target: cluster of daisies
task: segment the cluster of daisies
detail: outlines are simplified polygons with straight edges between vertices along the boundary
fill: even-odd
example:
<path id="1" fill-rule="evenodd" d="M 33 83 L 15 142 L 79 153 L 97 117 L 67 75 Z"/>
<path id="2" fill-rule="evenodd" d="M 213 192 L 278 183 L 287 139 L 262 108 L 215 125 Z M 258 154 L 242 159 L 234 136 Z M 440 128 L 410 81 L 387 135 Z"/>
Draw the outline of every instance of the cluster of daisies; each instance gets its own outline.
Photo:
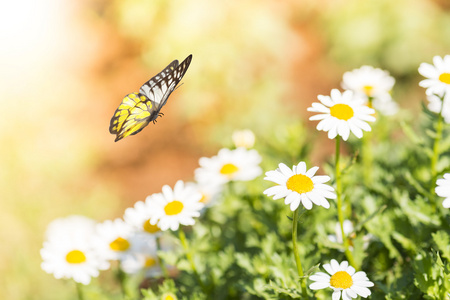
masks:
<path id="1" fill-rule="evenodd" d="M 221 149 L 216 156 L 209 158 L 204 157 L 199 160 L 200 167 L 195 170 L 195 182 L 189 182 L 177 181 L 173 188 L 167 185 L 163 186 L 161 192 L 150 195 L 143 201 L 139 201 L 132 207 L 126 209 L 122 218 L 107 220 L 101 223 L 82 216 L 71 216 L 55 220 L 49 224 L 41 253 L 43 261 L 41 266 L 44 271 L 53 275 L 58 279 L 62 278 L 71 279 L 78 283 L 89 284 L 92 277 L 97 277 L 100 271 L 109 269 L 112 261 L 118 261 L 121 270 L 129 274 L 143 273 L 148 277 L 161 275 L 161 264 L 157 255 L 157 250 L 168 251 L 174 247 L 173 241 L 162 232 L 169 230 L 174 231 L 179 230 L 181 226 L 190 226 L 195 224 L 195 218 L 199 217 L 206 208 L 214 203 L 218 199 L 225 184 L 230 181 L 246 181 L 254 179 L 262 174 L 262 170 L 259 166 L 262 159 L 256 150 L 250 148 L 254 145 L 255 136 L 250 130 L 235 131 L 232 137 L 237 149 Z"/>
<path id="2" fill-rule="evenodd" d="M 263 173 L 259 165 L 262 159 L 256 150 L 251 149 L 256 139 L 251 131 L 246 130 L 233 133 L 234 149 L 221 149 L 216 156 L 199 159 L 200 167 L 195 170 L 195 182 L 178 181 L 173 188 L 165 185 L 160 193 L 154 194 L 126 209 L 122 219 L 109 220 L 99 223 L 79 215 L 55 220 L 49 225 L 41 255 L 43 259 L 42 269 L 58 278 L 71 278 L 77 282 L 87 284 L 103 270 L 109 269 L 111 261 L 117 261 L 124 272 L 132 274 L 145 271 L 148 276 L 159 274 L 162 267 L 157 255 L 158 250 L 169 251 L 175 245 L 164 239 L 163 232 L 181 230 L 179 226 L 191 226 L 207 207 L 218 202 L 224 185 L 231 181 L 247 181 L 255 179 Z M 329 96 L 319 95 L 317 101 L 307 110 L 316 113 L 310 120 L 319 121 L 317 129 L 328 133 L 328 138 L 348 140 L 351 132 L 357 138 L 362 138 L 364 132 L 372 131 L 368 122 L 374 122 L 376 112 L 389 116 L 398 112 L 398 106 L 390 96 L 395 80 L 386 71 L 368 66 L 364 66 L 344 74 L 342 84 L 344 91 L 333 89 Z M 277 184 L 263 191 L 265 195 L 278 199 L 283 199 L 292 211 L 299 209 L 300 205 L 309 210 L 315 205 L 330 208 L 329 201 L 337 198 L 334 188 L 326 183 L 331 179 L 326 175 L 316 175 L 319 167 L 306 168 L 306 162 L 300 162 L 291 168 L 281 162 L 276 170 L 265 172 L 265 179 Z M 339 263 L 333 259 L 323 267 L 327 273 L 319 272 L 309 277 L 312 282 L 309 287 L 313 290 L 328 288 L 333 290 L 332 298 L 348 300 L 360 296 L 365 298 L 372 294 L 368 288 L 374 285 L 363 271 L 358 271 L 346 261 Z M 434 65 L 422 64 L 418 71 L 427 78 L 419 84 L 427 89 L 430 110 L 440 113 L 446 122 L 450 123 L 450 55 L 443 57 L 434 57 Z M 450 208 L 450 172 L 437 181 L 436 194 L 446 198 L 442 206 Z M 336 235 L 329 235 L 330 240 L 343 244 L 344 235 L 353 231 L 351 222 L 347 220 L 336 226 Z"/>

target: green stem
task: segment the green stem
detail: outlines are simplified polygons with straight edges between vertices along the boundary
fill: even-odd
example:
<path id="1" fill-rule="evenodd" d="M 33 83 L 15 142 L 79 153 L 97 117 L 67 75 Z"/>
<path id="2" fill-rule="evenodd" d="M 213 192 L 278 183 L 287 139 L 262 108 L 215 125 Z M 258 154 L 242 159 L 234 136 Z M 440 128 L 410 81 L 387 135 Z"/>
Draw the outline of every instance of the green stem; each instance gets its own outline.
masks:
<path id="1" fill-rule="evenodd" d="M 76 281 L 76 286 L 78 298 L 78 300 L 84 300 L 84 296 L 82 284 L 77 282 Z"/>
<path id="2" fill-rule="evenodd" d="M 338 135 L 336 138 L 336 156 L 335 167 L 336 187 L 337 203 L 338 217 L 340 225 L 342 238 L 344 244 L 345 254 L 351 266 L 357 268 L 354 261 L 353 256 L 349 248 L 349 241 L 345 234 L 343 225 L 344 221 L 344 217 L 342 207 L 342 201 L 343 203 L 342 194 L 341 176 L 340 163 L 340 138 Z"/>
<path id="3" fill-rule="evenodd" d="M 126 286 L 127 274 L 122 270 L 121 265 L 119 260 L 119 262 L 117 272 L 117 277 L 119 281 L 123 297 L 126 298 L 127 294 L 128 296 Z"/>
<path id="4" fill-rule="evenodd" d="M 300 208 L 300 207 L 298 207 L 295 211 L 294 213 L 293 220 L 292 235 L 293 249 L 295 259 L 297 267 L 297 271 L 300 278 L 301 284 L 302 294 L 304 298 L 308 299 L 307 291 L 306 286 L 306 282 L 304 276 L 303 268 L 302 267 L 300 258 L 297 245 L 297 238 L 298 216 Z"/>
<path id="5" fill-rule="evenodd" d="M 435 191 L 437 176 L 437 165 L 440 153 L 439 148 L 439 144 L 442 137 L 443 122 L 443 118 L 442 114 L 444 105 L 444 101 L 445 93 L 441 98 L 441 109 L 439 113 L 437 122 L 436 127 L 436 133 L 434 141 L 433 150 L 433 155 L 431 159 L 431 175 L 430 194 L 435 196 Z M 435 197 L 431 196 L 430 201 L 434 212 L 436 210 L 436 202 Z"/>
<path id="6" fill-rule="evenodd" d="M 177 231 L 179 231 L 179 237 L 183 247 L 186 253 L 186 256 L 191 266 L 191 268 L 196 278 L 204 293 L 207 294 L 207 290 L 198 273 L 194 262 L 192 254 L 190 251 L 186 238 L 184 231 L 181 228 Z"/>
<path id="7" fill-rule="evenodd" d="M 159 264 L 164 276 L 164 278 L 169 279 L 169 273 L 167 267 L 164 263 L 162 259 L 158 256 L 158 258 Z M 160 251 L 161 249 L 160 237 L 156 237 L 156 241 L 157 251 Z"/>

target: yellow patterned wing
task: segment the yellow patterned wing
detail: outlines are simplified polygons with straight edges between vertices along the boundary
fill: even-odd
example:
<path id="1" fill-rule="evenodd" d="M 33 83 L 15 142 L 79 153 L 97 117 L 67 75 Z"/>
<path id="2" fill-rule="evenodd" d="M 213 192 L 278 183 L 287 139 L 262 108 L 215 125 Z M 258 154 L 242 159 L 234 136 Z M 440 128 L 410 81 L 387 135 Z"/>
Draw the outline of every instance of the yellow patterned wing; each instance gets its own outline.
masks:
<path id="1" fill-rule="evenodd" d="M 149 124 L 152 111 L 154 111 L 152 102 L 144 95 L 137 93 L 133 93 L 126 95 L 122 102 L 116 110 L 110 122 L 109 132 L 116 135 L 115 143 L 116 142 L 128 136 L 137 134 L 145 127 Z"/>

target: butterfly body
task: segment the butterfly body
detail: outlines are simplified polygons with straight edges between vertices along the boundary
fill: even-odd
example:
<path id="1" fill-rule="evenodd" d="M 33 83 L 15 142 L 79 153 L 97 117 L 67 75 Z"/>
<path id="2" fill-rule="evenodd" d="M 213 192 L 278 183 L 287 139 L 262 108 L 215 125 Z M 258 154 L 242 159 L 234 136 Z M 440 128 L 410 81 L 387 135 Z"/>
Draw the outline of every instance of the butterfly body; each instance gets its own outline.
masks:
<path id="1" fill-rule="evenodd" d="M 157 118 L 161 115 L 160 110 L 166 103 L 169 96 L 175 89 L 187 70 L 192 59 L 192 55 L 189 55 L 180 65 L 176 59 L 162 71 L 153 77 L 148 81 L 142 85 L 138 93 L 132 93 L 125 96 L 122 102 L 116 110 L 110 122 L 109 130 L 111 134 L 116 134 L 116 142 L 128 136 L 137 134 L 151 122 L 155 122 Z"/>

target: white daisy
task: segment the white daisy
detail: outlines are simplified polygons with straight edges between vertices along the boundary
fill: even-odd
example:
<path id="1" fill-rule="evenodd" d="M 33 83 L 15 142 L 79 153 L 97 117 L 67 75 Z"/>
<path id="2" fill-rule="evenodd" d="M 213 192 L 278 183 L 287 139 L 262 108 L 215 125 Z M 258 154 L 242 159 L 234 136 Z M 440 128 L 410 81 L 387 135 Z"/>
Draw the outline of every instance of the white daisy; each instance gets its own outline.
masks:
<path id="1" fill-rule="evenodd" d="M 429 110 L 431 111 L 439 114 L 441 111 L 441 107 L 442 109 L 442 115 L 446 123 L 450 124 L 450 97 L 445 97 L 443 101 L 442 99 L 443 98 L 436 95 L 428 95 L 427 98 L 429 102 L 428 107 Z M 443 104 L 443 109 L 442 107 Z"/>
<path id="2" fill-rule="evenodd" d="M 105 259 L 112 260 L 120 260 L 122 259 L 131 252 L 133 244 L 131 239 L 135 232 L 131 226 L 120 219 L 116 219 L 113 221 L 109 220 L 102 222 L 104 223 L 97 224 L 96 228 L 97 238 L 95 242 L 97 248 L 99 252 Z"/>
<path id="3" fill-rule="evenodd" d="M 258 166 L 262 159 L 256 150 L 248 150 L 244 148 L 238 148 L 234 150 L 223 148 L 218 153 L 218 155 L 210 158 L 203 157 L 199 159 L 200 168 L 195 170 L 195 175 L 196 181 L 202 184 L 211 184 L 216 185 L 223 184 L 229 181 L 247 181 L 252 180 L 259 176 L 262 172 L 262 169 Z"/>
<path id="4" fill-rule="evenodd" d="M 437 185 L 435 189 L 436 194 L 440 197 L 442 197 L 446 198 L 443 202 L 442 204 L 444 208 L 450 208 L 450 173 L 446 173 L 443 177 L 445 178 L 441 179 L 438 179 L 436 183 Z"/>
<path id="5" fill-rule="evenodd" d="M 253 147 L 255 142 L 255 137 L 254 133 L 250 130 L 249 129 L 246 129 L 242 130 L 237 130 L 232 133 L 232 138 L 234 145 L 238 148 L 244 148 L 249 149 Z"/>
<path id="6" fill-rule="evenodd" d="M 59 239 L 53 237 L 44 243 L 40 253 L 43 260 L 41 267 L 44 271 L 50 274 L 53 274 L 55 278 L 59 279 L 63 278 L 68 279 L 72 279 L 75 281 L 86 285 L 90 283 L 92 277 L 97 277 L 99 274 L 99 270 L 105 270 L 109 267 L 109 263 L 105 260 L 93 249 L 91 244 L 84 238 L 80 237 L 74 237 L 69 235 L 65 237 L 60 236 Z"/>
<path id="7" fill-rule="evenodd" d="M 157 224 L 159 228 L 164 231 L 170 228 L 173 231 L 178 230 L 180 224 L 183 225 L 195 225 L 194 217 L 200 217 L 200 211 L 204 206 L 204 204 L 200 202 L 202 195 L 195 189 L 193 187 L 185 186 L 183 181 L 179 180 L 175 185 L 173 191 L 168 185 L 162 186 L 162 193 L 157 194 L 153 194 L 153 199 L 154 199 L 150 222 L 152 224 Z"/>
<path id="8" fill-rule="evenodd" d="M 62 237 L 71 236 L 78 237 L 84 237 L 87 239 L 93 236 L 95 232 L 96 221 L 87 217 L 79 215 L 72 215 L 62 218 L 58 218 L 52 221 L 47 227 L 45 234 L 47 240 L 55 239 L 58 240 Z"/>
<path id="9" fill-rule="evenodd" d="M 351 251 L 353 248 L 353 243 L 351 239 L 355 238 L 356 236 L 354 232 L 354 227 L 351 221 L 349 220 L 344 220 L 343 225 L 344 233 L 346 237 L 350 237 L 350 241 L 349 239 L 350 246 L 349 247 Z M 342 235 L 340 224 L 338 221 L 335 226 L 335 234 L 333 235 L 328 235 L 328 239 L 332 242 L 334 243 L 343 244 L 343 240 Z M 368 246 L 371 240 L 374 238 L 372 234 L 367 234 L 363 236 L 363 249 L 367 249 Z M 350 236 L 348 235 L 353 234 Z"/>
<path id="10" fill-rule="evenodd" d="M 434 57 L 433 60 L 434 65 L 426 63 L 421 64 L 418 70 L 421 75 L 428 78 L 418 83 L 422 87 L 427 88 L 426 93 L 427 95 L 431 95 L 435 94 L 441 96 L 445 94 L 446 99 L 450 97 L 450 55 L 446 55 L 444 58 L 437 56 Z"/>
<path id="11" fill-rule="evenodd" d="M 366 299 L 372 292 L 367 288 L 375 285 L 369 280 L 365 272 L 361 271 L 355 273 L 355 269 L 349 265 L 347 261 L 344 261 L 339 264 L 336 260 L 332 259 L 329 264 L 322 265 L 324 268 L 330 275 L 323 272 L 319 272 L 309 277 L 310 280 L 315 281 L 308 287 L 313 290 L 323 289 L 329 287 L 333 289 L 332 299 L 337 300 L 341 298 L 345 300 L 351 300 L 351 298 L 356 298 L 358 295 Z"/>
<path id="12" fill-rule="evenodd" d="M 343 240 L 342 235 L 340 224 L 338 221 L 335 226 L 335 235 L 328 235 L 328 238 L 331 242 L 336 243 L 343 244 Z M 354 228 L 352 222 L 349 220 L 344 220 L 343 224 L 344 234 L 347 236 L 354 231 Z"/>
<path id="13" fill-rule="evenodd" d="M 273 196 L 274 200 L 282 198 L 285 198 L 285 204 L 290 205 L 290 209 L 294 211 L 299 207 L 300 203 L 307 209 L 312 209 L 312 203 L 327 208 L 331 207 L 326 198 L 335 199 L 336 195 L 332 187 L 323 183 L 330 181 L 330 177 L 325 175 L 319 176 L 314 176 L 319 167 L 314 167 L 308 170 L 307 171 L 305 162 L 300 162 L 297 166 L 293 166 L 292 170 L 284 164 L 280 163 L 278 168 L 273 171 L 269 171 L 265 173 L 266 177 L 263 179 L 277 183 L 278 185 L 265 190 L 264 193 L 269 196 Z"/>
<path id="14" fill-rule="evenodd" d="M 214 204 L 219 197 L 221 193 L 223 190 L 223 185 L 221 184 L 211 184 L 201 183 L 189 182 L 185 184 L 188 187 L 192 187 L 198 191 L 202 196 L 201 200 L 199 201 L 205 205 L 205 207 L 208 207 Z"/>
<path id="15" fill-rule="evenodd" d="M 150 224 L 151 212 L 153 208 L 152 202 L 153 200 L 152 196 L 147 197 L 145 202 L 140 201 L 135 203 L 134 207 L 126 209 L 124 215 L 124 221 L 140 232 L 143 232 L 152 235 L 161 235 L 161 230 L 156 224 L 154 225 Z"/>
<path id="16" fill-rule="evenodd" d="M 132 250 L 129 255 L 125 256 L 121 261 L 121 267 L 123 271 L 129 274 L 135 274 L 141 271 L 145 271 L 145 275 L 149 277 L 159 275 L 161 274 L 161 270 L 159 264 L 157 253 L 157 245 L 155 236 L 150 236 L 146 234 L 142 233 L 137 233 L 132 238 L 133 242 L 133 246 Z"/>
<path id="17" fill-rule="evenodd" d="M 373 102 L 373 106 L 384 114 L 394 114 L 397 112 L 398 108 L 397 104 L 393 101 L 390 93 L 395 83 L 395 79 L 389 75 L 389 72 L 370 66 L 365 65 L 358 69 L 355 69 L 349 72 L 344 73 L 343 77 L 342 86 L 345 89 L 353 91 L 357 97 L 365 98 L 365 104 L 367 104 L 370 98 Z"/>
<path id="18" fill-rule="evenodd" d="M 375 121 L 374 110 L 364 105 L 364 100 L 354 96 L 352 91 L 346 91 L 342 93 L 338 89 L 333 89 L 330 96 L 319 95 L 318 98 L 321 103 L 313 102 L 311 107 L 306 110 L 321 113 L 309 118 L 309 120 L 321 120 L 317 126 L 317 130 L 327 131 L 329 139 L 334 139 L 337 135 L 341 136 L 343 140 L 347 140 L 351 131 L 357 138 L 361 138 L 363 134 L 362 130 L 367 131 L 371 131 L 371 128 L 367 122 L 371 122 Z"/>

